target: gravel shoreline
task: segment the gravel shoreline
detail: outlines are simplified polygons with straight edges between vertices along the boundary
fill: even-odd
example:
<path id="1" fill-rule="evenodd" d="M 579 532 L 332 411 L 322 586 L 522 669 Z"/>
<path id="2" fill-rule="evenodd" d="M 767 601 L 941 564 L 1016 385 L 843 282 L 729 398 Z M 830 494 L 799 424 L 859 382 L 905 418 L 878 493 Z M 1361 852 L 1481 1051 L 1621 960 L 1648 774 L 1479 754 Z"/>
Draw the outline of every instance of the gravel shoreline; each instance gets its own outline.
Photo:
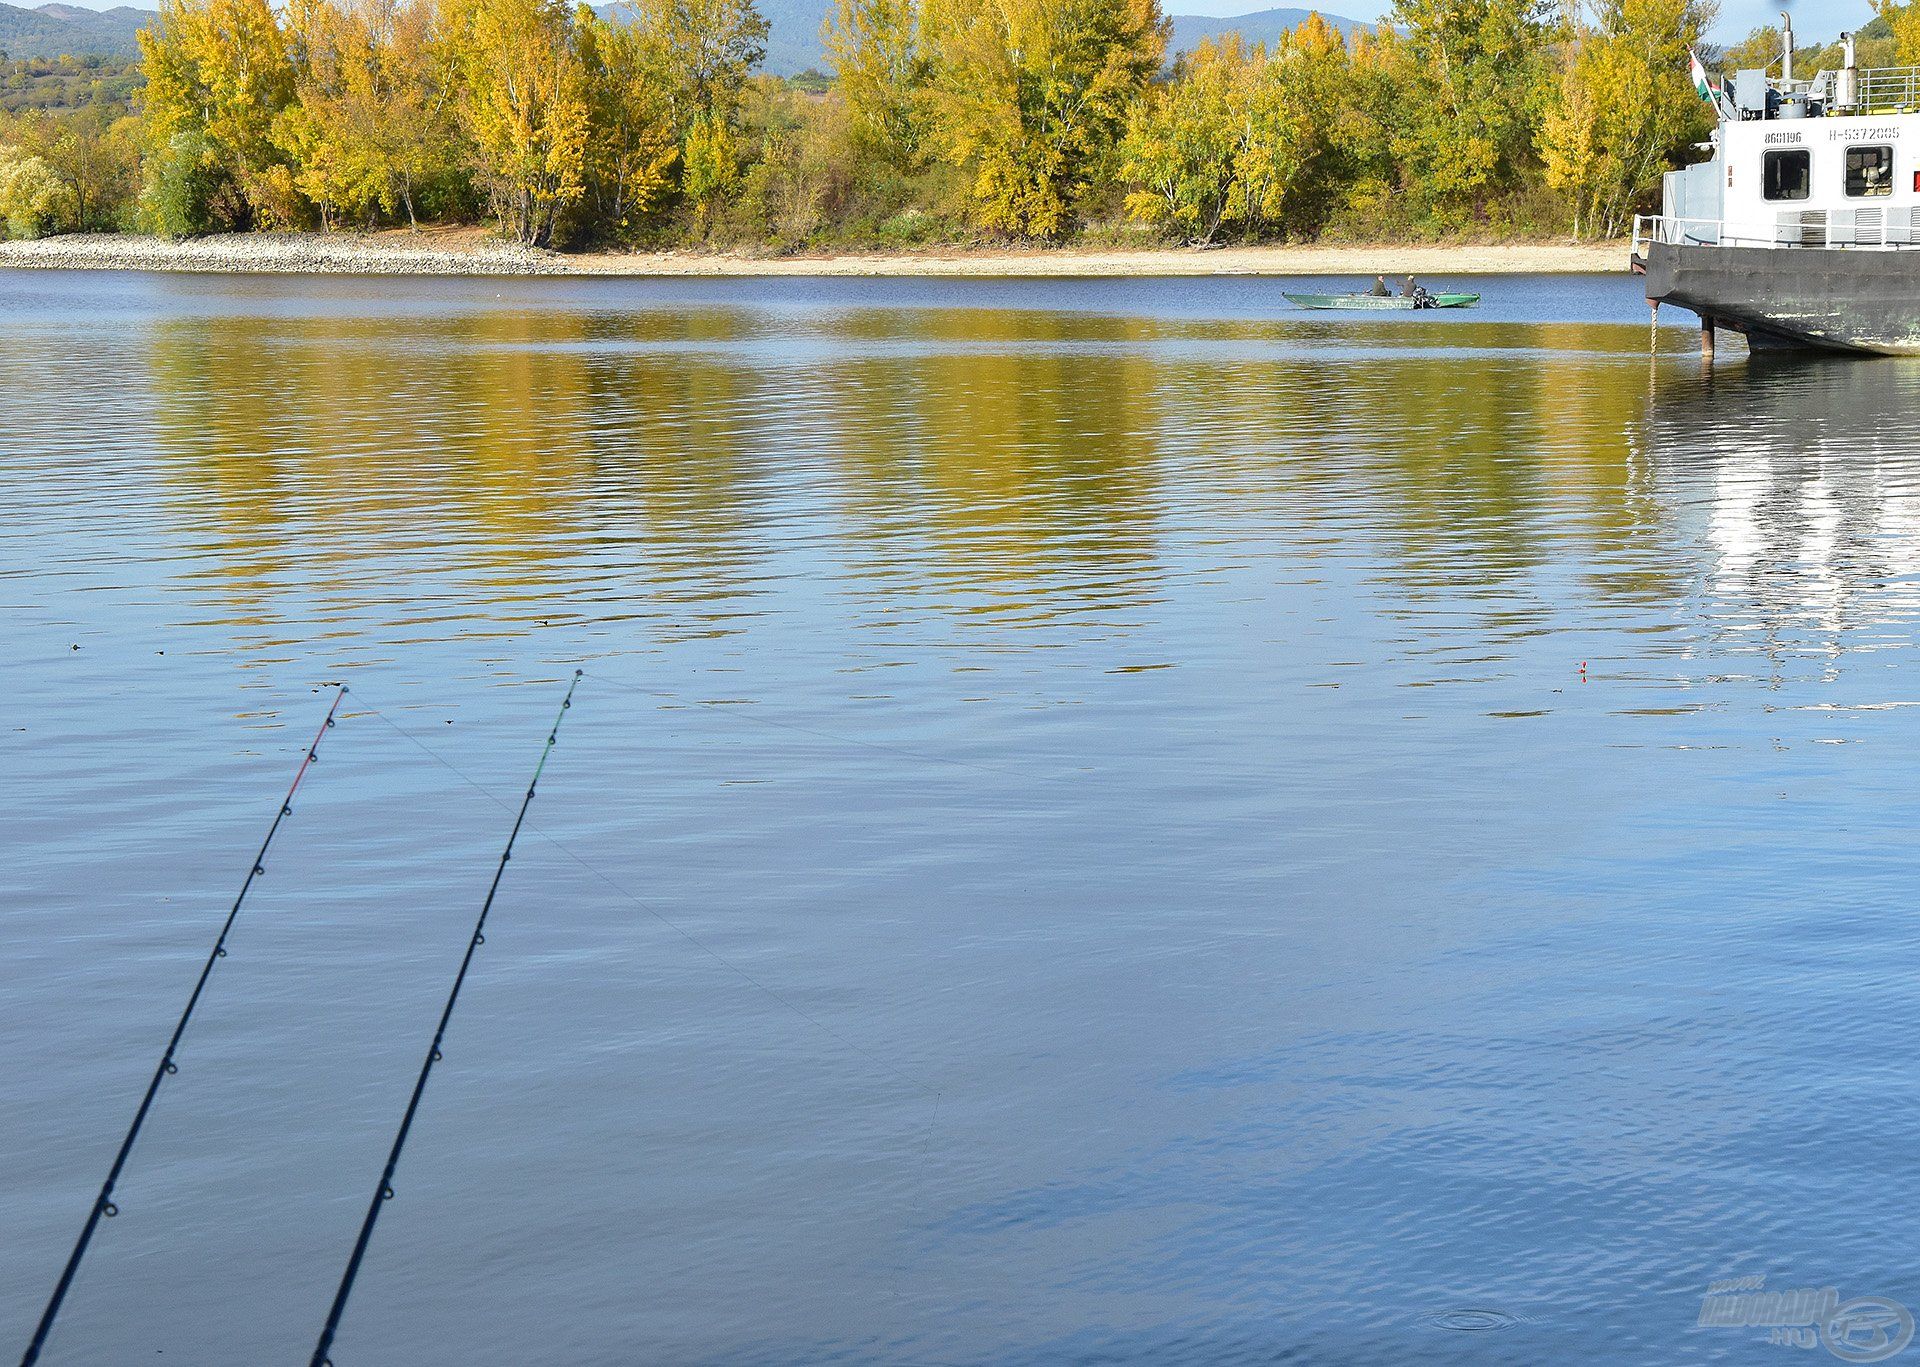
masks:
<path id="1" fill-rule="evenodd" d="M 511 245 L 472 229 L 451 231 L 313 234 L 285 233 L 225 234 L 178 242 L 134 235 L 76 235 L 0 244 L 0 267 L 188 272 L 480 276 L 531 275 L 632 276 L 872 276 L 1093 277 L 1256 275 L 1357 275 L 1416 273 L 1424 276 L 1622 272 L 1628 267 L 1624 244 L 1519 243 L 1431 246 L 1278 246 L 1211 249 L 988 249 L 771 257 L 685 252 L 564 254 Z"/>
<path id="2" fill-rule="evenodd" d="M 0 242 L 0 266 L 27 268 L 236 273 L 450 275 L 547 275 L 568 273 L 554 254 L 497 242 L 453 248 L 395 243 L 354 234 L 219 234 L 180 242 L 154 237 L 126 235 L 68 235 L 29 241 Z"/>

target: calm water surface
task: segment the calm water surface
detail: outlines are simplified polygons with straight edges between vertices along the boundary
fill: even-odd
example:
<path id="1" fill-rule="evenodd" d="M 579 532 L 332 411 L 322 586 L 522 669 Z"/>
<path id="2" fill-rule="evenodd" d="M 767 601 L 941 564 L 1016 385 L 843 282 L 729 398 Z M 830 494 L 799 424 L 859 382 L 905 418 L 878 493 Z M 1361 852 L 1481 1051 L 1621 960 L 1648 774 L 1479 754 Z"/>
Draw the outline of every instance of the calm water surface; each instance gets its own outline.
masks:
<path id="1" fill-rule="evenodd" d="M 0 1352 L 23 1342 L 333 680 L 354 689 L 237 929 L 55 1337 L 50 1363 L 304 1363 L 564 679 L 585 670 L 335 1352 L 341 1364 L 1809 1362 L 1754 1331 L 1695 1326 L 1709 1281 L 1739 1275 L 1920 1303 L 1915 1127 L 1920 1011 L 1913 833 L 1920 811 L 1920 368 L 1900 363 L 1697 361 L 1679 329 L 1650 358 L 1644 306 L 1629 278 L 1489 281 L 1477 314 L 1379 319 L 1295 314 L 1270 282 L 403 282 L 0 273 Z"/>

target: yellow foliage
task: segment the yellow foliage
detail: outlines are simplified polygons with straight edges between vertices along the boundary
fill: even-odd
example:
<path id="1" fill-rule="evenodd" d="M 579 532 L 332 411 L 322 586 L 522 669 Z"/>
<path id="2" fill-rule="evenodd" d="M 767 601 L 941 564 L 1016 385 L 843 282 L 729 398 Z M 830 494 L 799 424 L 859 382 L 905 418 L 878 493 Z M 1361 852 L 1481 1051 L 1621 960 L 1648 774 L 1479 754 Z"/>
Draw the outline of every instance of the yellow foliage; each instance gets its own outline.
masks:
<path id="1" fill-rule="evenodd" d="M 1260 47 L 1244 48 L 1236 35 L 1202 45 L 1184 57 L 1178 79 L 1151 92 L 1135 107 L 1121 151 L 1121 173 L 1142 186 L 1127 198 L 1129 212 L 1137 219 L 1175 229 L 1191 241 L 1208 243 L 1223 226 L 1249 231 L 1316 227 L 1328 206 L 1331 176 L 1349 167 L 1349 142 L 1379 135 L 1355 128 L 1355 59 L 1340 35 L 1316 13 L 1294 31 L 1282 36 L 1271 55 Z"/>
<path id="2" fill-rule="evenodd" d="M 1098 167 L 1125 128 L 1128 111 L 1162 61 L 1167 33 L 1157 0 L 927 0 L 922 20 L 935 65 L 935 137 L 946 157 L 971 172 L 977 216 L 986 228 L 1043 239 L 1060 238 L 1073 224 L 1075 208 Z"/>
<path id="3" fill-rule="evenodd" d="M 14 145 L 0 144 L 0 234 L 21 238 L 38 237 L 70 227 L 76 207 L 73 195 L 43 158 Z"/>
<path id="4" fill-rule="evenodd" d="M 296 58 L 298 103 L 282 120 L 275 136 L 296 167 L 295 182 L 329 224 L 337 214 L 372 218 L 377 211 L 392 215 L 404 206 L 409 222 L 415 222 L 415 188 L 420 180 L 443 171 L 455 159 L 457 142 L 448 55 L 437 33 L 434 0 L 291 0 L 285 21 Z"/>
<path id="5" fill-rule="evenodd" d="M 1548 184 L 1570 198 L 1576 235 L 1585 230 L 1609 237 L 1622 231 L 1638 200 L 1658 186 L 1661 175 L 1686 145 L 1703 136 L 1710 119 L 1708 107 L 1692 88 L 1686 53 L 1697 40 L 1708 16 L 1698 0 L 1602 0 L 1597 27 L 1580 35 L 1541 126 L 1540 145 Z"/>
<path id="6" fill-rule="evenodd" d="M 1897 3 L 1893 0 L 1876 0 L 1876 10 L 1893 31 L 1897 61 L 1904 65 L 1920 65 L 1920 3 Z"/>
<path id="7" fill-rule="evenodd" d="M 588 187 L 605 230 L 614 237 L 631 236 L 643 218 L 669 191 L 680 154 L 672 124 L 668 81 L 652 59 L 656 54 L 644 31 L 635 25 L 606 21 L 583 3 L 577 14 L 578 43 L 587 81 L 591 126 L 588 154 Z"/>
<path id="8" fill-rule="evenodd" d="M 266 0 L 161 0 L 158 23 L 139 34 L 147 80 L 143 102 L 149 146 L 166 147 L 178 133 L 201 134 L 223 170 L 235 179 L 256 215 L 273 217 L 278 194 L 265 175 L 284 160 L 272 136 L 276 120 L 294 99 L 294 72 L 282 30 Z"/>
<path id="9" fill-rule="evenodd" d="M 589 117 L 584 69 L 571 40 L 571 16 L 560 0 L 459 0 L 450 40 L 460 57 L 464 78 L 461 88 L 461 119 L 474 146 L 479 175 L 503 227 L 522 243 L 544 246 L 550 243 L 557 216 L 584 194 Z"/>
<path id="10" fill-rule="evenodd" d="M 846 103 L 859 150 L 898 168 L 917 164 L 926 135 L 927 108 L 926 93 L 932 67 L 921 40 L 919 7 L 915 0 L 838 0 L 837 10 L 824 27 L 823 35 L 840 96 Z"/>

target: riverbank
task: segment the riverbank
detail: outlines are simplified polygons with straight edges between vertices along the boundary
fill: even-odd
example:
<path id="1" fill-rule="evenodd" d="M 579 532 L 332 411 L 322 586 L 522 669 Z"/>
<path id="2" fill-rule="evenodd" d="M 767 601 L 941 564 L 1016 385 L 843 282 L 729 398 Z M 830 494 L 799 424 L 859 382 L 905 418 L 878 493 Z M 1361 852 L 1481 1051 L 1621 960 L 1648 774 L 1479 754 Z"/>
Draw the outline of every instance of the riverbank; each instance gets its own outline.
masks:
<path id="1" fill-rule="evenodd" d="M 132 235 L 83 235 L 0 243 L 0 267 L 240 273 L 446 275 L 454 276 L 563 275 L 655 277 L 722 276 L 878 276 L 1085 277 L 1267 275 L 1369 275 L 1382 271 L 1423 276 L 1619 272 L 1627 267 L 1626 245 L 1524 242 L 1491 244 L 1262 246 L 1207 249 L 944 249 L 908 252 L 765 256 L 687 252 L 558 254 L 506 244 L 478 228 L 405 232 L 313 234 L 273 233 L 216 235 L 182 242 Z"/>

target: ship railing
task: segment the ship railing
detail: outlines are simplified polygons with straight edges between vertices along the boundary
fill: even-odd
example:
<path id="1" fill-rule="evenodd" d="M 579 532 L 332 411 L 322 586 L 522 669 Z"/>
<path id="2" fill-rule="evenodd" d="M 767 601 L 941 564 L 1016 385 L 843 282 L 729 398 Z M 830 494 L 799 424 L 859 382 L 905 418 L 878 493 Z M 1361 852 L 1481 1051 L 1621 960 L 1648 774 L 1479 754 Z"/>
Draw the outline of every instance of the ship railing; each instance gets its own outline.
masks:
<path id="1" fill-rule="evenodd" d="M 1822 104 L 1829 115 L 1850 113 L 1865 115 L 1910 112 L 1920 108 L 1920 67 L 1865 69 L 1855 71 L 1851 94 L 1845 91 L 1845 73 L 1833 69 L 1819 72 L 1808 87 L 1810 95 Z"/>
<path id="2" fill-rule="evenodd" d="M 1817 212 L 1803 214 L 1777 224 L 1770 230 L 1751 224 L 1732 225 L 1723 220 L 1654 215 L 1635 216 L 1631 250 L 1640 255 L 1648 245 L 1755 247 L 1788 250 L 1811 247 L 1859 250 L 1920 249 L 1920 209 L 1905 209 L 1892 214 L 1880 210 Z"/>
<path id="3" fill-rule="evenodd" d="M 1721 220 L 1689 218 L 1660 215 L 1639 215 L 1634 222 L 1632 249 L 1636 254 L 1641 253 L 1647 245 L 1655 243 L 1666 245 L 1738 245 L 1740 240 L 1729 237 Z"/>

